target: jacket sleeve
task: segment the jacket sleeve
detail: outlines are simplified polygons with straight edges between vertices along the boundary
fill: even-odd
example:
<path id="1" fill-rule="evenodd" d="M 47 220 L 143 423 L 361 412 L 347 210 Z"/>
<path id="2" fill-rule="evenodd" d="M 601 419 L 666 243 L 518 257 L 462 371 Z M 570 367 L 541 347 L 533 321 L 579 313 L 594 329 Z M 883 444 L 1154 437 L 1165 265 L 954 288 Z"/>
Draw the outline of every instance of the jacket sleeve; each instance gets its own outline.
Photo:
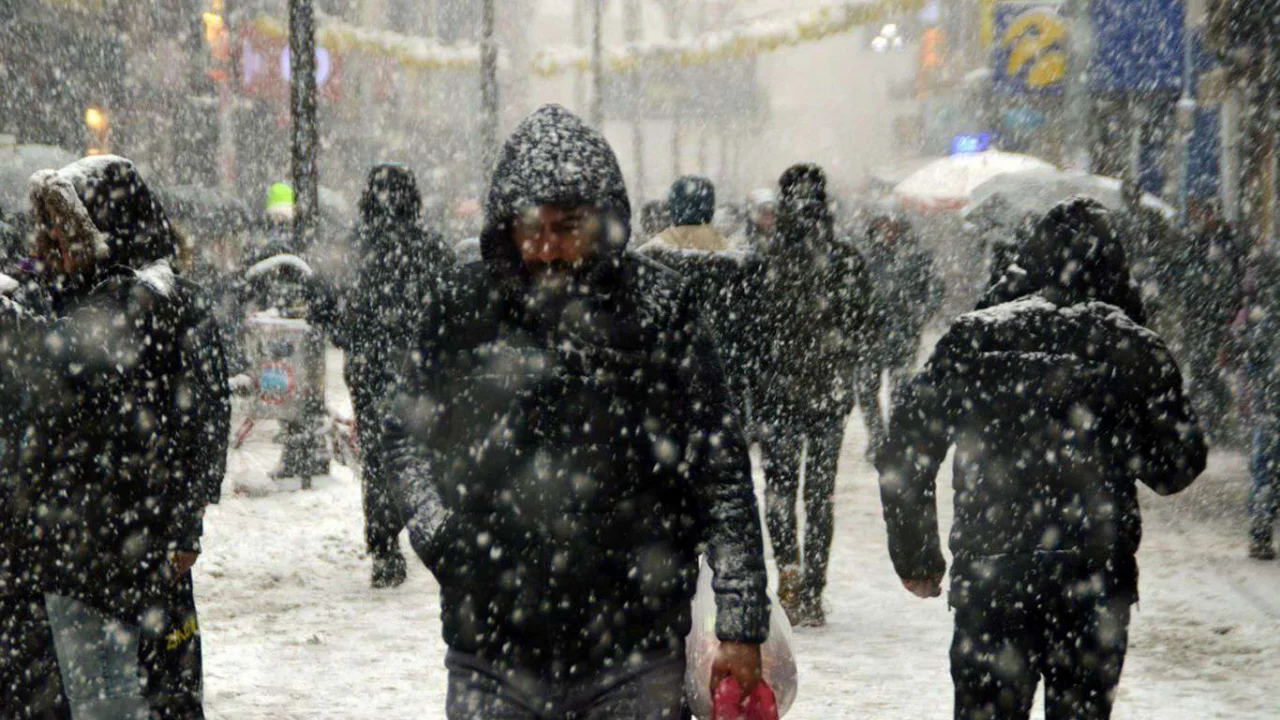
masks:
<path id="1" fill-rule="evenodd" d="M 439 558 L 443 541 L 442 529 L 450 514 L 435 483 L 434 468 L 435 459 L 430 440 L 434 426 L 441 420 L 441 408 L 433 399 L 440 380 L 440 369 L 433 366 L 435 358 L 432 342 L 420 342 L 414 351 L 405 353 L 399 371 L 386 391 L 385 417 L 381 441 L 389 471 L 396 480 L 395 486 L 402 515 L 407 521 L 411 545 L 425 566 L 434 571 Z M 420 338 L 434 335 L 435 324 L 429 324 L 434 330 L 420 333 Z"/>
<path id="2" fill-rule="evenodd" d="M 887 438 L 876 459 L 891 558 L 899 578 L 910 580 L 930 579 L 942 576 L 946 567 L 939 536 L 936 499 L 936 476 L 952 442 L 952 420 L 949 416 L 947 397 L 951 380 L 959 359 L 960 344 L 957 340 L 957 332 L 954 328 L 939 343 L 924 370 L 900 388 L 894 402 Z"/>
<path id="3" fill-rule="evenodd" d="M 1154 372 L 1146 378 L 1146 396 L 1131 404 L 1137 415 L 1129 449 L 1132 455 L 1129 464 L 1139 479 L 1161 495 L 1172 495 L 1186 488 L 1204 471 L 1207 461 L 1208 448 L 1196 414 L 1183 390 L 1183 380 L 1175 360 L 1160 340 L 1153 338 L 1149 363 Z"/>
<path id="4" fill-rule="evenodd" d="M 737 413 L 731 405 L 724 373 L 709 331 L 702 324 L 691 301 L 685 303 L 684 328 L 690 335 L 688 414 L 693 420 L 686 456 L 713 577 L 717 613 L 716 634 L 721 641 L 761 643 L 768 638 L 770 602 L 768 596 L 762 534 L 748 451 Z"/>
<path id="5" fill-rule="evenodd" d="M 222 343 L 222 332 L 214 317 L 208 295 L 190 288 L 187 311 L 178 332 L 178 352 L 180 360 L 180 374 L 176 381 L 177 412 L 180 419 L 178 458 L 182 474 L 179 480 L 191 486 L 176 492 L 170 537 L 174 550 L 199 552 L 205 506 L 220 501 L 230 435 L 230 397 L 227 365 Z"/>

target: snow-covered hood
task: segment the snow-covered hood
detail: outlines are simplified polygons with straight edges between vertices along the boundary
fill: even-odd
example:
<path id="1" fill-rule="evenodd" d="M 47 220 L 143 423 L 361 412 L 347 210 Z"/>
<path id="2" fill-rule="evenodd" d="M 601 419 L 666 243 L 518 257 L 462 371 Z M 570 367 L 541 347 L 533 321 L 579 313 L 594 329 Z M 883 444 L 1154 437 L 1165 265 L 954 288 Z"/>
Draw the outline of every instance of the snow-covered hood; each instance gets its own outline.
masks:
<path id="1" fill-rule="evenodd" d="M 604 213 L 605 229 L 595 261 L 601 270 L 618 265 L 630 236 L 631 208 L 622 171 L 614 153 L 603 136 L 560 105 L 546 105 L 525 119 L 516 129 L 503 147 L 492 176 L 485 212 L 485 223 L 480 238 L 481 253 L 492 274 L 503 284 L 524 280 L 527 275 L 513 237 L 513 221 L 520 210 L 544 204 L 574 205 L 589 204 L 597 206 Z"/>
<path id="2" fill-rule="evenodd" d="M 105 155 L 84 158 L 60 169 L 38 171 L 30 177 L 30 194 L 33 210 L 39 209 L 60 223 L 73 245 L 90 250 L 99 267 L 122 266 L 138 270 L 176 255 L 178 242 L 165 213 L 130 161 L 119 156 Z"/>
<path id="3" fill-rule="evenodd" d="M 1060 307 L 1096 301 L 1118 307 L 1138 324 L 1145 324 L 1145 313 L 1138 288 L 1131 279 L 1124 249 L 1111 230 L 1108 211 L 1099 203 L 1088 198 L 1076 197 L 1059 203 L 1029 231 L 1021 234 L 1009 264 L 988 289 L 977 308 L 984 309 L 1031 295 L 1041 295 Z"/>

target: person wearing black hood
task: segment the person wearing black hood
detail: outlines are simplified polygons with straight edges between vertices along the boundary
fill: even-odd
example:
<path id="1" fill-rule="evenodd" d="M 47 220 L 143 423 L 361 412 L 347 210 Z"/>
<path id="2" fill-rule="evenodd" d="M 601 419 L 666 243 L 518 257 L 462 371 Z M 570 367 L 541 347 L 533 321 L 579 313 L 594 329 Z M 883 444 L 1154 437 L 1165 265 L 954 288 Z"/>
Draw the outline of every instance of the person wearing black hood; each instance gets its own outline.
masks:
<path id="1" fill-rule="evenodd" d="M 204 506 L 218 500 L 230 423 L 225 367 L 207 299 L 171 269 L 178 241 L 162 210 L 128 159 L 103 155 L 32 176 L 32 203 L 38 224 L 36 246 L 47 303 L 45 313 L 9 297 L 0 297 L 0 403 L 5 409 L 6 453 L 0 461 L 0 602 L 7 635 L 29 654 L 0 653 L 0 706 L 3 716 L 201 717 L 199 647 L 189 571 L 198 556 Z"/>
<path id="2" fill-rule="evenodd" d="M 352 395 L 361 447 L 363 494 L 367 549 L 373 560 L 372 585 L 377 588 L 397 586 L 405 580 L 405 563 L 396 539 L 404 524 L 381 438 L 384 401 L 395 372 L 403 362 L 404 341 L 418 325 L 420 314 L 435 301 L 443 278 L 454 262 L 453 253 L 439 236 L 423 228 L 421 221 L 422 202 L 414 174 L 400 163 L 382 163 L 372 169 L 359 204 L 360 218 L 353 240 L 360 256 L 355 285 L 344 303 L 329 303 L 333 310 L 318 313 L 335 343 L 347 352 L 343 376 Z"/>
<path id="3" fill-rule="evenodd" d="M 700 552 L 704 544 L 714 577 L 720 645 L 712 682 L 730 674 L 750 690 L 758 683 L 769 618 L 762 540 L 746 445 L 729 402 L 720 365 L 691 290 L 671 271 L 626 250 L 632 212 L 618 160 L 602 135 L 560 106 L 545 106 L 522 122 L 503 147 L 490 186 L 481 244 L 483 261 L 464 266 L 418 339 L 420 344 L 403 373 L 386 432 L 405 491 L 412 546 L 441 585 L 441 615 L 449 669 L 448 718 L 679 718 L 683 700 L 685 649 Z"/>
<path id="4" fill-rule="evenodd" d="M 786 170 L 780 179 L 777 230 L 759 249 L 749 293 L 752 302 L 748 313 L 756 327 L 746 334 L 755 346 L 749 353 L 749 385 L 756 422 L 760 423 L 770 537 L 779 567 L 779 600 L 794 625 L 820 626 L 826 623 L 822 603 L 834 526 L 834 496 L 837 462 L 846 420 L 855 403 L 854 382 L 855 366 L 870 333 L 871 289 L 863 260 L 853 245 L 835 238 L 834 219 L 827 200 L 825 174 L 817 165 L 801 164 Z M 805 479 L 804 504 L 806 523 L 803 552 L 798 534 L 797 499 L 802 473 Z"/>
<path id="5" fill-rule="evenodd" d="M 1177 365 L 1160 338 L 1142 326 L 1145 316 L 1137 288 L 1130 280 L 1124 249 L 1112 234 L 1105 209 L 1093 200 L 1074 198 L 1055 207 L 1019 242 L 1011 263 L 974 312 L 959 318 L 937 345 L 925 369 L 901 389 L 892 414 L 888 440 L 877 459 L 891 559 L 905 587 L 921 598 L 940 596 L 945 566 L 938 535 L 934 479 L 951 445 L 956 445 L 954 466 L 955 512 L 950 539 L 953 561 L 949 598 L 956 618 L 951 660 L 956 718 L 1028 718 L 1039 678 L 1045 678 L 1046 718 L 1108 718 L 1126 652 L 1130 605 L 1138 599 L 1136 554 L 1142 530 L 1136 484 L 1141 481 L 1163 496 L 1182 491 L 1205 469 L 1207 448 Z"/>
<path id="6" fill-rule="evenodd" d="M 940 277 L 935 273 L 932 253 L 922 248 L 909 222 L 898 214 L 882 214 L 872 219 L 866 232 L 865 255 L 874 286 L 875 308 L 881 332 L 870 351 L 860 358 L 858 373 L 858 396 L 863 408 L 870 436 L 868 457 L 874 458 L 875 451 L 884 440 L 885 426 L 881 411 L 880 395 L 887 371 L 890 398 L 900 378 L 914 366 L 925 325 L 940 309 L 945 292 Z"/>

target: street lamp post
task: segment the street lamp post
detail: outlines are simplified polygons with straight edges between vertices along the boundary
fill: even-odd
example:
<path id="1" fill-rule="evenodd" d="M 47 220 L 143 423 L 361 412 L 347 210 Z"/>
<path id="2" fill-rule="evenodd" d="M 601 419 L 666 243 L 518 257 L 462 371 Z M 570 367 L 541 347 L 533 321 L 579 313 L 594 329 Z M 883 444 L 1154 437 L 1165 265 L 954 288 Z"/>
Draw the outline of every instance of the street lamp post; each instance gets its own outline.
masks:
<path id="1" fill-rule="evenodd" d="M 484 0 L 482 11 L 481 44 L 481 92 L 482 108 L 480 134 L 481 138 L 481 177 L 487 176 L 496 161 L 499 105 L 497 74 L 497 61 L 498 51 L 495 38 L 495 0 Z"/>
<path id="2" fill-rule="evenodd" d="M 593 126 L 602 131 L 604 119 L 603 112 L 603 40 L 602 36 L 603 10 L 604 0 L 590 0 L 592 16 L 592 49 L 591 56 L 592 94 L 589 120 Z"/>
<path id="3" fill-rule="evenodd" d="M 292 176 L 295 192 L 293 227 L 293 246 L 298 253 L 312 245 L 316 235 L 318 204 L 317 152 L 318 140 L 316 89 L 316 53 L 312 0 L 290 0 L 289 33 L 291 85 L 292 146 Z M 299 476 L 303 489 L 310 489 L 312 476 L 327 474 L 327 465 L 321 435 L 325 383 L 323 357 L 324 335 L 313 324 L 305 342 L 303 359 L 306 387 L 298 431 L 286 439 L 284 470 L 286 474 Z"/>

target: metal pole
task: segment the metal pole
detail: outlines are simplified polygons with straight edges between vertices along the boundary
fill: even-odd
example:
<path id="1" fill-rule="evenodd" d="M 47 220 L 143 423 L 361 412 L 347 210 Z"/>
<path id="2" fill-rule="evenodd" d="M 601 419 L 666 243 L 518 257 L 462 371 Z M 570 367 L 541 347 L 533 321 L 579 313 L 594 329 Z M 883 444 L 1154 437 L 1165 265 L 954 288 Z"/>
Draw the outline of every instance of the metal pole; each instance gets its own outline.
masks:
<path id="1" fill-rule="evenodd" d="M 1069 65 L 1064 100 L 1066 115 L 1064 138 L 1064 167 L 1089 173 L 1092 169 L 1092 128 L 1089 71 L 1093 46 L 1093 30 L 1088 12 L 1088 3 L 1081 0 L 1069 0 L 1064 11 L 1069 25 Z"/>
<path id="2" fill-rule="evenodd" d="M 312 246 L 316 234 L 318 203 L 317 153 L 318 145 L 314 17 L 311 0 L 290 0 L 289 40 L 290 46 L 292 136 L 292 172 L 295 194 L 293 241 L 295 252 L 302 253 Z M 304 347 L 304 371 L 307 381 L 298 436 L 294 438 L 293 469 L 285 462 L 286 473 L 298 475 L 304 489 L 310 489 L 312 476 L 327 473 L 320 433 L 325 381 L 323 365 L 324 338 L 313 326 Z"/>
<path id="3" fill-rule="evenodd" d="M 633 191 L 637 206 L 642 206 L 645 200 L 644 127 L 646 119 L 643 112 L 648 106 L 643 101 L 642 78 L 638 69 L 633 68 L 630 72 L 629 86 L 632 99 L 640 108 L 635 114 L 632 126 L 632 153 L 634 157 L 635 169 Z M 643 36 L 641 10 L 638 0 L 628 0 L 624 6 L 625 14 L 626 35 L 628 43 L 639 43 Z"/>
<path id="4" fill-rule="evenodd" d="M 1181 225 L 1186 226 L 1190 200 L 1192 139 L 1195 128 L 1197 106 L 1194 94 L 1194 76 L 1195 68 L 1193 46 L 1193 30 L 1191 14 L 1188 10 L 1184 19 L 1183 41 L 1184 45 L 1183 61 L 1182 96 L 1178 106 L 1178 121 L 1182 145 L 1180 154 L 1179 213 L 1179 221 Z"/>
<path id="5" fill-rule="evenodd" d="M 604 0 L 590 0 L 592 16 L 592 47 L 591 56 L 592 94 L 589 121 L 596 128 L 602 131 L 604 122 L 603 109 L 603 40 L 602 36 L 603 10 Z"/>
<path id="6" fill-rule="evenodd" d="M 498 138 L 499 91 L 497 79 L 497 62 L 498 50 L 495 39 L 495 0 L 484 0 L 482 15 L 481 60 L 481 84 L 482 108 L 480 134 L 481 144 L 482 178 L 491 172 L 496 161 Z"/>
<path id="7" fill-rule="evenodd" d="M 1238 223 L 1240 219 L 1238 155 L 1240 138 L 1239 107 L 1238 91 L 1232 90 L 1224 100 L 1220 109 L 1220 154 L 1219 165 L 1220 187 L 1220 199 L 1224 214 L 1224 218 L 1233 223 Z"/>

